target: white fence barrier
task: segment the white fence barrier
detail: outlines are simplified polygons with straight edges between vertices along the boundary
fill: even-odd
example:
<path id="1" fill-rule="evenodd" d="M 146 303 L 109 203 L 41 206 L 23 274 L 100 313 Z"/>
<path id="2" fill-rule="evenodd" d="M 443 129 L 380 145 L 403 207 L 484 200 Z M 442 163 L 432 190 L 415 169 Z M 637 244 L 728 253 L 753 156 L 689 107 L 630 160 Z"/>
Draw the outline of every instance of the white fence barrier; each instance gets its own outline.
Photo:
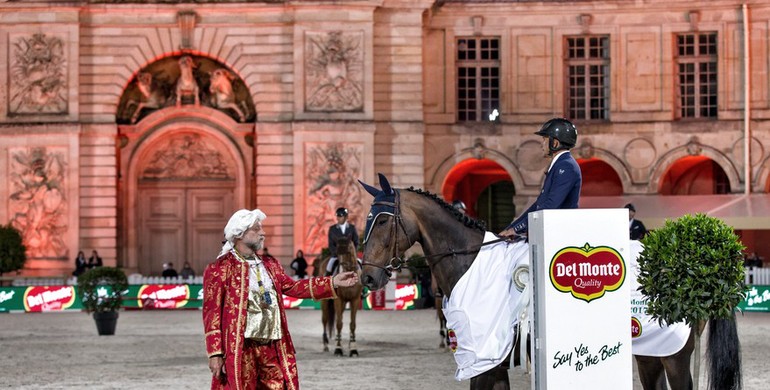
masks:
<path id="1" fill-rule="evenodd" d="M 127 277 L 129 285 L 162 284 L 203 284 L 203 276 L 199 276 L 188 278 L 184 278 L 180 276 L 176 277 L 145 276 L 140 274 L 132 274 Z M 14 278 L 11 283 L 12 286 L 46 286 L 69 285 L 77 285 L 77 277 L 73 277 L 66 278 L 61 277 L 57 278 L 24 277 Z"/>
<path id="2" fill-rule="evenodd" d="M 749 285 L 770 285 L 770 268 L 745 267 L 745 283 Z"/>

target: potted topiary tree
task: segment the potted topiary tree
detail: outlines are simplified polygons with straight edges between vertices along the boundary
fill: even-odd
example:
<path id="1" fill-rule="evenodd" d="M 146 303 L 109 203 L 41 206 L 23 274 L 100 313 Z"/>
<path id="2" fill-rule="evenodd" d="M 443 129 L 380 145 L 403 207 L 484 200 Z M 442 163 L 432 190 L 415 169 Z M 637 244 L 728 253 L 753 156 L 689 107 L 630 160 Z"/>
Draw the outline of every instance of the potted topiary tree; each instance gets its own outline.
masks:
<path id="1" fill-rule="evenodd" d="M 83 306 L 87 313 L 93 313 L 99 335 L 114 335 L 118 316 L 118 310 L 121 306 L 123 293 L 128 287 L 127 277 L 121 269 L 109 267 L 96 267 L 78 276 L 77 285 L 82 294 L 82 300 Z"/>
<path id="2" fill-rule="evenodd" d="M 16 271 L 23 268 L 26 258 L 26 249 L 23 243 L 23 239 L 20 232 L 9 224 L 7 225 L 0 225 L 0 275 L 10 272 Z"/>
<path id="3" fill-rule="evenodd" d="M 664 226 L 649 233 L 642 241 L 644 248 L 638 259 L 640 270 L 639 280 L 640 290 L 648 299 L 647 311 L 652 317 L 669 324 L 684 321 L 695 330 L 695 379 L 694 388 L 698 388 L 700 352 L 700 336 L 705 322 L 709 320 L 711 337 L 716 334 L 716 324 L 734 331 L 735 320 L 734 309 L 745 297 L 746 287 L 744 281 L 743 256 L 742 251 L 744 247 L 732 228 L 719 219 L 701 214 L 683 216 L 675 221 L 667 220 Z M 739 348 L 735 335 L 735 345 L 729 346 Z M 710 375 L 720 374 L 711 369 Z M 740 372 L 736 374 L 740 382 Z"/>

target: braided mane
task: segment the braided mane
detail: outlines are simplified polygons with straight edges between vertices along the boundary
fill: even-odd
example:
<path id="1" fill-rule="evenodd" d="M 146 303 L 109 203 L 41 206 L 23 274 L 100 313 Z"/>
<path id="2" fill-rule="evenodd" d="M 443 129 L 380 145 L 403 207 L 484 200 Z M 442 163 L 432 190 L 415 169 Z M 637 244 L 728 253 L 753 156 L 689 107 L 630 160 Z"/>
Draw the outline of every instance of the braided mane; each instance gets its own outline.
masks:
<path id="1" fill-rule="evenodd" d="M 435 194 L 429 192 L 421 189 L 416 189 L 413 187 L 406 188 L 406 190 L 429 198 L 441 206 L 451 214 L 454 218 L 468 227 L 481 231 L 482 233 L 486 232 L 486 226 L 484 222 L 472 218 L 458 211 L 458 210 Z"/>

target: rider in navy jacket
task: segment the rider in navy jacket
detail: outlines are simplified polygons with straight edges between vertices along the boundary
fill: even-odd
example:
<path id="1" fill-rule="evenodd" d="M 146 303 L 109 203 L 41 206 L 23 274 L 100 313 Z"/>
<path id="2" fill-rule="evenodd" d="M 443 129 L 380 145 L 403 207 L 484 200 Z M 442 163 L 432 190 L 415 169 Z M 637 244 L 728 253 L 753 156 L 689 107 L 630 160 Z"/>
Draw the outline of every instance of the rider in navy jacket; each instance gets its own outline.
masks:
<path id="1" fill-rule="evenodd" d="M 506 237 L 511 237 L 515 235 L 526 234 L 528 230 L 528 214 L 534 211 L 546 209 L 571 209 L 578 208 L 579 199 L 582 182 L 582 177 L 580 169 L 576 161 L 568 151 L 576 145 L 577 137 L 576 127 L 567 119 L 555 118 L 546 122 L 536 134 L 542 136 L 545 157 L 551 157 L 551 162 L 540 194 L 534 203 L 505 229 L 498 235 Z"/>

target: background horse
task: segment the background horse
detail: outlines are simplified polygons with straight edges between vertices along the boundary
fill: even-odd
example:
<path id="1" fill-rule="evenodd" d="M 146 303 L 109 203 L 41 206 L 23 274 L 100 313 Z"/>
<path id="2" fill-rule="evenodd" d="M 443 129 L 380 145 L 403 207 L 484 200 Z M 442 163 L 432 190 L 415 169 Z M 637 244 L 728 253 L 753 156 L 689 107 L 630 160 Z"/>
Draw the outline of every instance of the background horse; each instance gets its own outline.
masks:
<path id="1" fill-rule="evenodd" d="M 329 337 L 335 335 L 333 324 L 336 324 L 336 343 L 334 356 L 342 356 L 343 352 L 341 344 L 341 332 L 343 324 L 343 315 L 346 305 L 350 303 L 350 323 L 349 356 L 358 356 L 357 347 L 355 342 L 356 316 L 358 310 L 361 305 L 363 287 L 360 283 L 350 287 L 337 287 L 337 297 L 333 300 L 325 300 L 321 302 L 322 314 L 324 352 L 328 350 Z M 360 275 L 360 270 L 357 259 L 354 245 L 348 238 L 339 239 L 337 244 L 338 252 L 338 272 L 356 271 Z M 314 276 L 322 276 L 325 272 L 327 263 L 331 258 L 327 258 L 314 267 Z"/>
<path id="2" fill-rule="evenodd" d="M 486 229 L 483 224 L 462 214 L 450 205 L 433 194 L 414 189 L 404 190 L 392 189 L 386 178 L 379 174 L 382 191 L 362 183 L 367 191 L 375 197 L 368 217 L 365 232 L 364 261 L 362 283 L 371 290 L 376 290 L 385 286 L 389 279 L 391 272 L 404 266 L 403 253 L 417 241 L 421 244 L 429 266 L 438 286 L 449 297 L 454 287 L 473 262 L 478 252 L 469 252 L 465 249 L 481 247 Z M 510 389 L 507 369 L 503 364 L 471 379 L 470 389 Z"/>

